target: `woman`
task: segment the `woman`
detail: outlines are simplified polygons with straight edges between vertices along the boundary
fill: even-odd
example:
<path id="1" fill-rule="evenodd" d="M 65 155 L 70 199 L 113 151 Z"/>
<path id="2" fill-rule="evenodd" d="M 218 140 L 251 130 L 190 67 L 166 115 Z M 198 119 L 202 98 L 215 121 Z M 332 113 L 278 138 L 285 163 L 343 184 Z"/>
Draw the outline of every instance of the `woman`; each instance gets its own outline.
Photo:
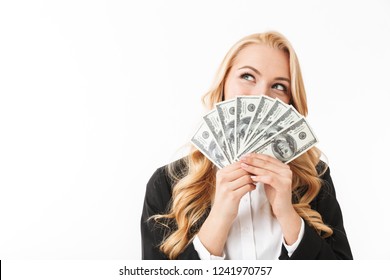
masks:
<path id="1" fill-rule="evenodd" d="M 187 157 L 158 169 L 153 175 L 147 185 L 144 206 L 141 221 L 143 259 L 352 259 L 352 254 L 344 228 L 341 210 L 337 201 L 329 169 L 320 159 L 321 152 L 316 148 L 312 148 L 288 164 L 283 163 L 277 159 L 261 154 L 246 154 L 238 161 L 219 170 L 200 152 L 194 148 Z M 306 116 L 308 111 L 304 86 L 297 57 L 292 47 L 285 37 L 275 32 L 249 35 L 236 43 L 226 55 L 218 71 L 211 89 L 203 98 L 205 105 L 211 110 L 217 102 L 231 99 L 238 95 L 264 95 L 281 100 L 294 106 L 299 113 Z"/>

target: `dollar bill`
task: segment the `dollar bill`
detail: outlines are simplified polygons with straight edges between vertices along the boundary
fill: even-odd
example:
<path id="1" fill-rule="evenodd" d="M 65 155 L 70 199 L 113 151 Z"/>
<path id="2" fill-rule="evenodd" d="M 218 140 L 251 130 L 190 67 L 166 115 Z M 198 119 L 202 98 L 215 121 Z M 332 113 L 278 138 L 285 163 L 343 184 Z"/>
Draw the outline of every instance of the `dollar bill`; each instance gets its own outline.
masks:
<path id="1" fill-rule="evenodd" d="M 286 163 L 290 162 L 318 143 L 318 140 L 304 117 L 298 113 L 294 107 L 286 104 L 278 99 L 274 99 L 264 96 L 237 96 L 237 98 L 215 104 L 215 109 L 203 116 L 202 123 L 191 140 L 192 144 L 196 147 L 211 161 L 220 169 L 232 163 L 245 154 L 251 152 L 261 153 L 270 155 Z"/>
<path id="2" fill-rule="evenodd" d="M 236 147 L 235 148 L 236 154 L 240 149 L 241 145 L 244 141 L 244 138 L 246 134 L 252 119 L 255 113 L 258 106 L 260 100 L 259 96 L 236 96 L 236 110 L 235 131 L 236 135 L 235 140 Z"/>
<path id="3" fill-rule="evenodd" d="M 224 136 L 226 140 L 231 159 L 235 159 L 235 113 L 236 115 L 235 104 L 236 104 L 235 99 L 234 99 L 226 101 L 220 102 L 216 104 L 216 107 L 223 130 Z"/>
<path id="4" fill-rule="evenodd" d="M 215 165 L 220 169 L 228 165 L 229 163 L 213 136 L 213 135 L 209 128 L 207 124 L 203 121 L 202 123 L 191 140 L 191 143 L 209 159 Z"/>
<path id="5" fill-rule="evenodd" d="M 207 125 L 212 133 L 217 143 L 227 159 L 228 159 L 231 164 L 232 160 L 230 157 L 230 152 L 229 154 L 227 143 L 225 139 L 222 126 L 219 117 L 218 113 L 216 109 L 214 109 L 208 113 L 204 116 L 203 117 L 204 121 Z"/>
<path id="6" fill-rule="evenodd" d="M 273 122 L 261 133 L 258 136 L 245 146 L 245 150 L 238 154 L 237 153 L 237 158 L 238 158 L 245 153 L 248 153 L 254 150 L 258 147 L 264 144 L 267 140 L 280 131 L 297 121 L 302 117 L 296 110 L 293 106 L 289 105 L 287 110 L 281 115 Z"/>
<path id="7" fill-rule="evenodd" d="M 249 127 L 246 132 L 243 143 L 246 143 L 248 139 L 250 139 L 252 136 L 253 131 L 255 130 L 257 126 L 272 106 L 273 103 L 274 105 L 275 100 L 266 96 L 257 96 L 258 99 L 259 97 L 259 102 L 255 112 L 250 122 Z M 242 149 L 242 143 L 240 143 L 240 149 Z"/>
<path id="8" fill-rule="evenodd" d="M 253 131 L 250 137 L 246 139 L 245 145 L 249 144 L 250 143 L 256 138 L 281 115 L 288 109 L 288 108 L 290 106 L 276 98 L 272 106 L 268 111 L 266 114 L 257 125 Z"/>
<path id="9" fill-rule="evenodd" d="M 285 163 L 288 163 L 295 159 L 318 143 L 318 139 L 304 117 L 302 118 L 288 127 L 276 134 L 272 137 L 265 143 L 261 146 L 254 150 L 254 152 L 269 155 L 274 157 Z"/>

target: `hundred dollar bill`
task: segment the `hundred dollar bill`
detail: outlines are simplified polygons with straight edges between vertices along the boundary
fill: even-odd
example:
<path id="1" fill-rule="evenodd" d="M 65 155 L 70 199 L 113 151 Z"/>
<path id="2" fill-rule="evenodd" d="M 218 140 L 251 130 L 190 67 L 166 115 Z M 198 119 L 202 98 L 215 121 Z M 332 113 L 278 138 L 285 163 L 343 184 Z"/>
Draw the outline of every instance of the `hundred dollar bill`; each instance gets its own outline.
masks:
<path id="1" fill-rule="evenodd" d="M 278 133 L 271 138 L 265 143 L 253 151 L 257 153 L 266 154 L 272 156 L 280 160 L 285 163 L 288 163 L 295 159 L 319 142 L 311 128 L 303 116 L 301 119 Z"/>
<path id="2" fill-rule="evenodd" d="M 256 110 L 250 122 L 249 127 L 246 132 L 243 143 L 242 143 L 241 144 L 241 149 L 244 145 L 242 144 L 246 143 L 248 139 L 251 139 L 253 131 L 255 130 L 257 126 L 268 111 L 272 106 L 273 105 L 275 100 L 266 96 L 262 95 L 263 96 L 258 96 L 259 100 L 258 107 L 257 105 Z"/>
<path id="3" fill-rule="evenodd" d="M 214 164 L 220 169 L 228 165 L 229 161 L 225 157 L 222 151 L 216 142 L 209 128 L 205 122 L 202 123 L 191 140 L 191 143 L 198 149 Z"/>
<path id="4" fill-rule="evenodd" d="M 226 101 L 220 102 L 216 104 L 216 109 L 218 113 L 221 124 L 228 148 L 228 150 L 230 154 L 230 158 L 233 159 L 235 158 L 235 99 L 234 99 Z"/>
<path id="5" fill-rule="evenodd" d="M 288 109 L 289 105 L 283 102 L 276 98 L 272 106 L 268 111 L 266 114 L 257 125 L 253 131 L 250 137 L 246 139 L 245 146 L 250 143 L 256 138 L 281 115 Z"/>
<path id="6" fill-rule="evenodd" d="M 204 121 L 207 125 L 212 133 L 217 143 L 221 149 L 226 158 L 231 164 L 232 160 L 230 157 L 230 154 L 228 150 L 227 143 L 225 139 L 222 126 L 219 117 L 218 113 L 216 109 L 214 109 L 204 116 L 203 117 Z"/>
<path id="7" fill-rule="evenodd" d="M 254 150 L 258 147 L 262 145 L 271 137 L 283 129 L 297 121 L 303 117 L 296 110 L 293 106 L 289 105 L 287 110 L 272 123 L 265 130 L 249 143 L 246 145 L 244 150 L 237 154 L 237 158 L 246 153 L 248 153 Z"/>
<path id="8" fill-rule="evenodd" d="M 260 96 L 236 96 L 236 112 L 235 129 L 236 137 L 235 142 L 236 146 L 235 150 L 236 152 L 240 151 L 241 143 L 243 143 L 244 139 L 250 123 L 258 105 L 260 101 Z"/>

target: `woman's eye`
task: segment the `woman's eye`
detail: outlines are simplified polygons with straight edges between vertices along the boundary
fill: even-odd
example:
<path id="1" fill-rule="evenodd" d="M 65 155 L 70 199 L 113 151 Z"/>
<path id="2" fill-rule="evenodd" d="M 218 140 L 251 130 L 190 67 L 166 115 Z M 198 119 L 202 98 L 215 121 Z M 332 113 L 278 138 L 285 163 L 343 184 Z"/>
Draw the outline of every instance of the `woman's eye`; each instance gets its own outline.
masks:
<path id="1" fill-rule="evenodd" d="M 241 78 L 249 81 L 255 81 L 255 79 L 253 75 L 246 73 L 244 74 L 243 75 L 242 73 Z"/>
<path id="2" fill-rule="evenodd" d="M 272 86 L 272 88 L 282 91 L 287 91 L 287 87 L 282 84 L 276 84 Z"/>

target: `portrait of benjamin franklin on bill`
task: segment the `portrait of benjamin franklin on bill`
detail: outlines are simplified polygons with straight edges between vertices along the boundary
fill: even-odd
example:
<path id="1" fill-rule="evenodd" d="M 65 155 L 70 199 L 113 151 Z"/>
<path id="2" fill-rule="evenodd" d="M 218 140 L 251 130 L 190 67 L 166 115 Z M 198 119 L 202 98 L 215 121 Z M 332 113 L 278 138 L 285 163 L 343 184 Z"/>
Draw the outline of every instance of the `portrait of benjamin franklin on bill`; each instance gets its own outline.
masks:
<path id="1" fill-rule="evenodd" d="M 276 137 L 272 142 L 272 150 L 275 157 L 283 162 L 285 162 L 289 160 L 294 157 L 295 154 L 297 149 L 297 145 L 294 139 L 290 135 L 286 134 L 281 134 L 283 135 L 276 136 Z"/>

